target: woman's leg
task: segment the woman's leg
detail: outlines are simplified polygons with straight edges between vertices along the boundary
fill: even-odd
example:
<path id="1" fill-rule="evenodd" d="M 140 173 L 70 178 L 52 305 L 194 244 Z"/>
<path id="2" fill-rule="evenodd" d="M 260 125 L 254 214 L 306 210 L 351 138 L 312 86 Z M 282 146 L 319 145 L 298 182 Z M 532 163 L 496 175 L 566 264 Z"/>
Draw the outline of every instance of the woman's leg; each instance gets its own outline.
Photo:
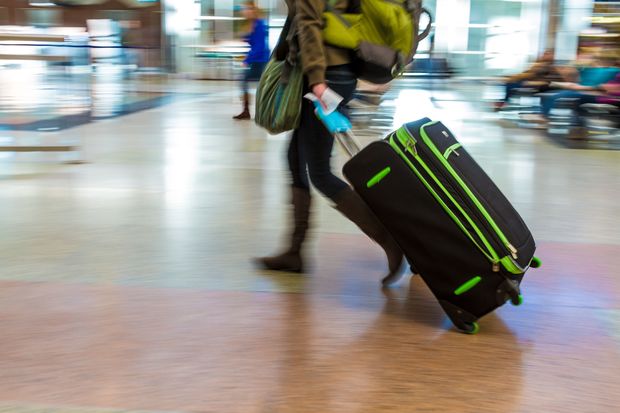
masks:
<path id="1" fill-rule="evenodd" d="M 560 99 L 564 99 L 568 98 L 579 99 L 585 94 L 581 92 L 568 90 L 562 90 L 544 97 L 542 98 L 541 103 L 542 111 L 544 116 L 548 117 L 552 109 L 552 108 L 556 106 L 556 102 Z"/>
<path id="2" fill-rule="evenodd" d="M 314 112 L 314 106 L 310 101 L 305 100 L 302 105 L 302 115 L 299 132 L 301 151 L 304 155 L 307 163 L 308 173 L 313 186 L 325 196 L 333 201 L 337 195 L 339 193 L 349 185 L 333 174 L 330 161 L 334 143 L 334 138 L 327 130 Z"/>
<path id="3" fill-rule="evenodd" d="M 313 106 L 309 101 L 305 101 L 302 106 L 302 117 L 299 136 L 302 146 L 302 152 L 306 158 L 309 176 L 312 183 L 320 192 L 334 202 L 336 209 L 357 225 L 362 231 L 381 246 L 387 255 L 389 267 L 389 273 L 383 280 L 384 284 L 391 284 L 400 278 L 399 270 L 403 261 L 403 253 L 394 240 L 359 196 L 344 182 L 333 174 L 331 170 L 330 160 L 334 142 L 334 138 L 315 115 Z M 326 76 L 329 87 L 344 98 L 343 105 L 347 103 L 354 91 L 357 83 L 354 74 L 348 66 L 327 68 Z"/>
<path id="4" fill-rule="evenodd" d="M 281 253 L 273 256 L 258 258 L 259 265 L 267 269 L 272 270 L 294 272 L 302 272 L 304 267 L 301 255 L 301 251 L 309 225 L 310 207 L 311 199 L 305 160 L 303 151 L 301 151 L 299 136 L 299 131 L 297 130 L 292 133 L 287 155 L 289 168 L 292 180 L 291 191 L 291 201 L 293 208 L 293 224 L 288 244 Z"/>
<path id="5" fill-rule="evenodd" d="M 585 126 L 585 120 L 588 114 L 587 110 L 582 108 L 582 105 L 587 104 L 592 104 L 597 102 L 597 95 L 592 94 L 588 93 L 582 93 L 576 109 L 577 119 L 579 126 Z"/>
<path id="6" fill-rule="evenodd" d="M 249 110 L 249 83 L 251 78 L 252 72 L 252 64 L 251 64 L 245 69 L 242 82 L 242 89 L 243 109 L 241 113 L 233 117 L 234 119 L 239 120 L 247 120 L 251 118 Z"/>
<path id="7" fill-rule="evenodd" d="M 505 94 L 504 103 L 507 103 L 514 93 L 514 91 L 522 86 L 522 82 L 510 82 L 505 85 Z"/>
<path id="8" fill-rule="evenodd" d="M 303 266 L 300 251 L 308 226 L 310 195 L 307 182 L 306 165 L 313 185 L 336 204 L 336 209 L 352 221 L 367 235 L 383 248 L 388 258 L 389 272 L 382 282 L 387 285 L 397 281 L 400 277 L 399 270 L 403 261 L 403 253 L 394 240 L 358 195 L 350 187 L 331 172 L 330 160 L 334 139 L 315 115 L 313 107 L 309 101 L 303 100 L 300 126 L 293 134 L 288 152 L 289 166 L 293 180 L 294 228 L 292 234 L 290 247 L 283 253 L 272 257 L 265 257 L 258 260 L 263 267 L 273 270 L 292 271 L 303 271 Z M 356 80 L 349 68 L 328 68 L 327 77 L 329 86 L 343 97 L 345 103 L 349 100 L 355 88 Z"/>
<path id="9" fill-rule="evenodd" d="M 291 177 L 291 183 L 293 187 L 303 189 L 309 191 L 309 183 L 307 169 L 307 162 L 299 137 L 299 130 L 295 130 L 291 136 L 287 153 L 287 158 L 289 170 Z"/>
<path id="10" fill-rule="evenodd" d="M 302 104 L 302 109 L 299 133 L 300 142 L 307 162 L 310 179 L 313 185 L 325 196 L 333 201 L 340 192 L 349 186 L 346 183 L 332 173 L 330 161 L 334 143 L 334 137 L 325 127 L 315 114 L 313 104 L 305 98 Z M 351 98 L 358 82 L 351 69 L 348 65 L 329 67 L 326 72 L 327 85 L 342 97 L 341 109 Z"/>

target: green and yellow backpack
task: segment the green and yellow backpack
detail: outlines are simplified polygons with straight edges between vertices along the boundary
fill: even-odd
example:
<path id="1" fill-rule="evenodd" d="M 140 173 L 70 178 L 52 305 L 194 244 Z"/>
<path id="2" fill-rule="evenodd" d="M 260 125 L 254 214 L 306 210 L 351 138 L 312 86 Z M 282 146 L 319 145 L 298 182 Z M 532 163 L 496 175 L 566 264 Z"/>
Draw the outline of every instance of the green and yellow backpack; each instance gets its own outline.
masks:
<path id="1" fill-rule="evenodd" d="M 354 50 L 355 64 L 358 78 L 374 83 L 383 84 L 388 82 L 400 75 L 408 64 L 412 61 L 420 41 L 427 37 L 431 28 L 431 14 L 422 7 L 422 0 L 360 0 L 360 13 L 342 13 L 334 9 L 335 0 L 328 0 L 327 10 L 324 14 L 324 22 L 323 37 L 325 43 L 334 46 Z M 420 33 L 420 19 L 423 14 L 428 15 L 428 23 L 424 30 Z"/>

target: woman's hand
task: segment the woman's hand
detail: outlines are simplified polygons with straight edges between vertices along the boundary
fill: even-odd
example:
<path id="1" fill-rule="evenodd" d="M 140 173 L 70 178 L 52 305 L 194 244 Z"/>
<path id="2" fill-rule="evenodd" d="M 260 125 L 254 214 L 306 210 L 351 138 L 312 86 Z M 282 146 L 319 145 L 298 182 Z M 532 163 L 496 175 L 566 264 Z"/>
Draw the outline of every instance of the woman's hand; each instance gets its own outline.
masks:
<path id="1" fill-rule="evenodd" d="M 313 94 L 319 98 L 320 99 L 322 98 L 323 94 L 328 88 L 327 84 L 325 83 L 318 83 L 313 86 L 312 89 Z"/>
<path id="2" fill-rule="evenodd" d="M 326 104 L 322 101 L 322 97 L 324 93 L 328 88 L 327 84 L 325 83 L 319 83 L 312 86 L 312 91 L 314 95 L 318 98 L 321 103 L 322 107 L 326 109 Z"/>

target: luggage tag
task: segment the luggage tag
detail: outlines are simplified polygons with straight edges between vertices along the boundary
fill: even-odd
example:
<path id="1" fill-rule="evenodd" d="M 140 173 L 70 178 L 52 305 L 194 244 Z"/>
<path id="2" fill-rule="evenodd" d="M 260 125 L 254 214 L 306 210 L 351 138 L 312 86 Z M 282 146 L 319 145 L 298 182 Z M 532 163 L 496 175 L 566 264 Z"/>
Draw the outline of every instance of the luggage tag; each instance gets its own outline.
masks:
<path id="1" fill-rule="evenodd" d="M 328 115 L 335 111 L 343 100 L 344 98 L 328 87 L 324 92 L 320 100 L 317 96 L 312 93 L 307 93 L 304 97 L 310 100 L 315 104 L 322 102 L 325 106 L 325 114 Z"/>

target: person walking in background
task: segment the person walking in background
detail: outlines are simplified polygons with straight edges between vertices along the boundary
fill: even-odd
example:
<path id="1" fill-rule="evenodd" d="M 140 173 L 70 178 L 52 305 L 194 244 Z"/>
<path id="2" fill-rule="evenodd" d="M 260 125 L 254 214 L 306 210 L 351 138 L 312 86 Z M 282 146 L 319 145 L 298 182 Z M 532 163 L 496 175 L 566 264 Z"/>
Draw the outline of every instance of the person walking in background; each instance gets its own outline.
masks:
<path id="1" fill-rule="evenodd" d="M 305 268 L 302 258 L 301 251 L 309 225 L 310 205 L 310 182 L 320 192 L 334 203 L 337 210 L 354 223 L 384 250 L 388 261 L 388 273 L 383 282 L 388 285 L 400 277 L 399 271 L 404 259 L 402 250 L 360 197 L 347 184 L 332 173 L 330 162 L 334 138 L 315 114 L 313 103 L 303 98 L 299 127 L 293 132 L 288 151 L 293 210 L 293 224 L 288 244 L 280 254 L 259 258 L 258 263 L 261 267 L 271 270 L 295 272 L 303 272 Z M 323 13 L 328 3 L 324 0 L 286 0 L 289 11 L 289 20 L 294 17 L 298 22 L 297 32 L 301 65 L 304 75 L 304 93 L 312 92 L 320 101 L 330 88 L 343 98 L 341 107 L 350 100 L 355 90 L 357 82 L 349 51 L 324 44 L 321 30 L 323 23 Z M 344 13 L 359 13 L 359 2 L 351 0 L 337 0 L 329 4 L 332 8 Z M 287 53 L 286 42 L 281 38 L 274 55 L 282 61 Z"/>
<path id="2" fill-rule="evenodd" d="M 249 83 L 260 80 L 261 75 L 270 57 L 270 52 L 268 44 L 268 26 L 264 19 L 260 18 L 260 11 L 253 1 L 246 1 L 242 7 L 242 15 L 247 21 L 249 32 L 244 36 L 244 40 L 250 45 L 250 49 L 244 61 L 246 68 L 244 74 L 242 83 L 243 99 L 243 111 L 238 115 L 233 117 L 237 120 L 247 120 L 252 118 L 249 109 Z"/>

